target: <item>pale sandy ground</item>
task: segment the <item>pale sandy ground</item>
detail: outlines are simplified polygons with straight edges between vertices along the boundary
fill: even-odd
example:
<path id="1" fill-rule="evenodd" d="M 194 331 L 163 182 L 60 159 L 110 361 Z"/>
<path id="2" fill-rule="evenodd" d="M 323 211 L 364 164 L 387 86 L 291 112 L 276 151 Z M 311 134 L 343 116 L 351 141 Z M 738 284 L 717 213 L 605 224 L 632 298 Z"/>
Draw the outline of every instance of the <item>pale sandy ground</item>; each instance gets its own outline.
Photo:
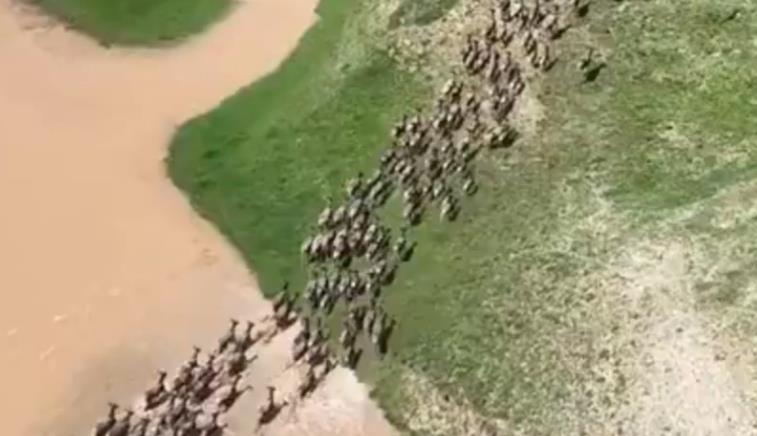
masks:
<path id="1" fill-rule="evenodd" d="M 211 226 L 199 219 L 166 177 L 163 162 L 167 144 L 177 124 L 208 109 L 253 79 L 275 68 L 314 20 L 315 0 L 244 0 L 230 17 L 201 36 L 172 49 L 119 49 L 107 50 L 7 0 L 0 0 L 0 266 L 0 384 L 4 393 L 0 398 L 3 436 L 81 435 L 101 413 L 107 400 L 126 402 L 149 384 L 157 367 L 172 369 L 190 353 L 192 344 L 211 345 L 233 315 L 245 319 L 259 316 L 267 307 L 238 256 Z M 293 416 L 285 416 L 275 434 L 363 434 L 360 426 L 375 427 L 375 434 L 388 434 L 391 430 L 351 374 L 339 371 L 316 396 L 322 399 Z M 280 345 L 264 353 L 250 379 L 256 386 L 278 376 L 284 364 L 285 338 L 277 338 Z M 334 433 L 316 422 L 328 417 L 327 424 L 357 430 Z M 239 406 L 253 407 L 262 387 Z M 344 411 L 343 416 L 318 412 L 318 407 Z M 299 425 L 314 431 L 292 430 Z"/>
<path id="2" fill-rule="evenodd" d="M 698 259 L 692 248 L 683 241 L 669 241 L 663 244 L 653 241 L 643 241 L 634 247 L 630 247 L 618 263 L 617 272 L 622 281 L 621 290 L 625 307 L 642 314 L 632 336 L 637 348 L 626 372 L 629 380 L 629 402 L 621 410 L 620 417 L 627 434 L 636 435 L 667 434 L 693 436 L 757 436 L 757 412 L 753 401 L 757 381 L 751 368 L 754 351 L 734 343 L 727 332 L 717 332 L 716 323 L 697 310 L 691 280 Z M 740 359 L 747 368 L 740 368 Z"/>

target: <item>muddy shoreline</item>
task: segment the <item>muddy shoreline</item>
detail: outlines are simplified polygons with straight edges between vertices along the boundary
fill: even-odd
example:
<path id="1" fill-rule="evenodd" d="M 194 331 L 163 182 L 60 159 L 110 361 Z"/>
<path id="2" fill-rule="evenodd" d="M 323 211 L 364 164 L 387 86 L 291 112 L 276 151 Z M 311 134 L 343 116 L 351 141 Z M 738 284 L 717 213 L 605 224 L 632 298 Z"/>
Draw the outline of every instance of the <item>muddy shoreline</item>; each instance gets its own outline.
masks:
<path id="1" fill-rule="evenodd" d="M 314 0 L 258 0 L 241 2 L 227 19 L 178 47 L 162 49 L 107 49 L 11 0 L 1 0 L 0 9 L 0 117 L 0 195 L 6 200 L 0 220 L 0 262 L 8 267 L 0 277 L 0 382 L 15 395 L 0 403 L 7 417 L 5 433 L 10 436 L 82 434 L 101 415 L 107 401 L 132 399 L 151 382 L 158 368 L 174 369 L 188 356 L 193 345 L 211 346 L 231 315 L 245 319 L 259 317 L 268 307 L 239 256 L 208 223 L 199 218 L 166 176 L 163 161 L 171 135 L 180 123 L 210 108 L 256 78 L 273 70 L 297 44 L 299 38 L 314 21 Z"/>

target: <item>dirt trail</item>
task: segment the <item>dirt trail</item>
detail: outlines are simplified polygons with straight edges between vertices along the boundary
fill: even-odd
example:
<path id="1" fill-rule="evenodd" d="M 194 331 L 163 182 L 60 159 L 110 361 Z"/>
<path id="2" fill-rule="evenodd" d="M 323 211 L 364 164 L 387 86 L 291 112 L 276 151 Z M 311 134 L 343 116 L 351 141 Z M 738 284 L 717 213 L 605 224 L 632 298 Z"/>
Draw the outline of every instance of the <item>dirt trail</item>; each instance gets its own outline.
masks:
<path id="1" fill-rule="evenodd" d="M 105 49 L 9 0 L 0 0 L 0 196 L 0 383 L 6 393 L 0 401 L 6 436 L 77 435 L 101 414 L 106 400 L 125 400 L 146 387 L 158 366 L 171 369 L 190 354 L 191 344 L 210 345 L 230 316 L 255 317 L 267 306 L 238 256 L 207 223 L 198 218 L 166 177 L 163 160 L 170 137 L 179 123 L 218 104 L 220 100 L 277 66 L 314 20 L 315 0 L 242 0 L 230 17 L 200 36 L 171 49 Z"/>

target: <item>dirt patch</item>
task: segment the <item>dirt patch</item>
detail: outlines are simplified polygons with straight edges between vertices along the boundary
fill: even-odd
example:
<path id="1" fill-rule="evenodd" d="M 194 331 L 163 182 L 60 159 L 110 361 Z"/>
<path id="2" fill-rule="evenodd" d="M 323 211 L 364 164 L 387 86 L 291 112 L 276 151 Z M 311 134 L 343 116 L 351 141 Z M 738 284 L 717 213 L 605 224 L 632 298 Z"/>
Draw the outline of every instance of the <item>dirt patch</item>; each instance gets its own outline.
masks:
<path id="1" fill-rule="evenodd" d="M 616 405 L 615 426 L 626 434 L 640 435 L 655 434 L 715 435 L 730 434 L 748 435 L 757 434 L 757 422 L 748 392 L 754 381 L 746 382 L 728 355 L 738 354 L 737 346 L 728 337 L 714 330 L 715 323 L 704 314 L 698 312 L 695 305 L 694 289 L 699 261 L 695 247 L 690 242 L 672 240 L 666 241 L 643 241 L 628 247 L 614 268 L 621 281 L 606 285 L 608 289 L 618 289 L 628 319 L 625 330 L 611 339 L 626 349 L 614 355 L 623 358 L 617 362 L 627 386 Z"/>
<path id="2" fill-rule="evenodd" d="M 365 394 L 366 391 L 351 371 L 341 368 L 332 371 L 318 389 L 309 397 L 304 400 L 292 399 L 292 408 L 286 412 L 282 418 L 266 430 L 266 434 L 288 436 L 344 435 L 365 436 L 392 436 L 397 434 L 388 424 L 383 415 Z"/>
<path id="3" fill-rule="evenodd" d="M 411 431 L 425 435 L 477 435 L 507 435 L 512 434 L 504 420 L 487 418 L 476 412 L 474 408 L 464 400 L 464 396 L 451 396 L 442 394 L 434 387 L 432 383 L 416 373 L 406 369 L 403 374 L 402 394 L 406 397 L 407 405 L 404 420 Z"/>
<path id="4" fill-rule="evenodd" d="M 672 309 L 668 316 L 656 323 L 647 331 L 646 340 L 642 345 L 641 358 L 635 364 L 641 380 L 633 390 L 636 404 L 631 405 L 632 410 L 636 408 L 635 419 L 628 425 L 633 434 L 657 434 L 663 431 L 675 434 L 710 435 L 736 434 L 741 435 L 755 434 L 753 413 L 744 400 L 742 388 L 736 381 L 722 355 L 717 352 L 718 345 L 697 315 Z"/>

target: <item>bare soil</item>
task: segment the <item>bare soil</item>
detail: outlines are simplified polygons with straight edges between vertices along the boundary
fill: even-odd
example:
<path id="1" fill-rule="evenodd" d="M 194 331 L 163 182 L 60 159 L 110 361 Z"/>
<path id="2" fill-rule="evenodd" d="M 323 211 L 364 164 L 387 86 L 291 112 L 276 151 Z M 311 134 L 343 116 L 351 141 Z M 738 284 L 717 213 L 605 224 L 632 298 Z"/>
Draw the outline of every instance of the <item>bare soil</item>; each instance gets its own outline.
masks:
<path id="1" fill-rule="evenodd" d="M 623 293 L 629 308 L 640 315 L 633 334 L 634 353 L 625 371 L 631 381 L 628 394 L 630 401 L 621 409 L 619 426 L 632 434 L 743 435 L 756 434 L 757 417 L 748 397 L 754 385 L 748 378 L 739 380 L 737 366 L 733 358 L 739 354 L 738 348 L 730 345 L 727 335 L 719 335 L 714 321 L 696 310 L 690 276 L 696 274 L 696 251 L 685 241 L 670 241 L 665 244 L 645 241 L 627 252 L 627 256 L 619 264 L 618 274 L 624 282 Z"/>
<path id="2" fill-rule="evenodd" d="M 103 412 L 107 400 L 128 403 L 150 384 L 158 367 L 171 370 L 190 354 L 192 344 L 209 348 L 232 316 L 244 319 L 259 318 L 269 308 L 240 258 L 211 226 L 198 217 L 166 177 L 163 162 L 168 142 L 178 124 L 212 107 L 247 83 L 275 69 L 314 20 L 315 0 L 241 0 L 233 14 L 204 34 L 178 47 L 158 49 L 107 49 L 11 0 L 0 0 L 0 197 L 3 201 L 0 224 L 0 385 L 8 394 L 1 398 L 4 436 L 82 435 Z M 360 428 L 362 419 L 378 419 L 370 427 L 390 429 L 353 376 L 336 371 L 312 406 L 302 404 L 303 418 L 290 417 L 320 430 L 300 434 L 334 434 L 327 425 Z M 265 384 L 280 376 L 289 348 L 282 338 L 254 366 L 250 381 L 261 395 Z M 306 410 L 325 408 L 335 413 L 319 416 Z"/>

